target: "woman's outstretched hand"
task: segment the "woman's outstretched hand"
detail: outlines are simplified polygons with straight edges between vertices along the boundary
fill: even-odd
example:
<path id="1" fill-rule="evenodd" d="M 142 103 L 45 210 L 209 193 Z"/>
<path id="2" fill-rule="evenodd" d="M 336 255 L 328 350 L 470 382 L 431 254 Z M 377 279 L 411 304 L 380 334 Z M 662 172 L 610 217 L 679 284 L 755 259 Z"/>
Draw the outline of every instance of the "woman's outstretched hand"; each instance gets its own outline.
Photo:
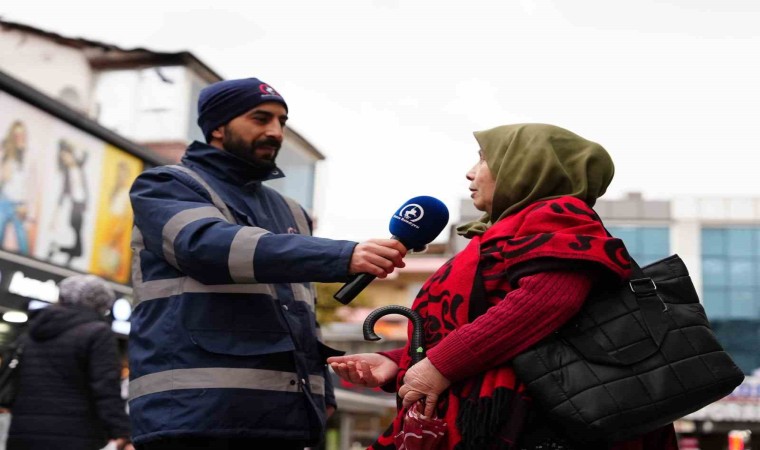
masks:
<path id="1" fill-rule="evenodd" d="M 335 373 L 341 378 L 354 384 L 369 387 L 376 387 L 381 386 L 393 380 L 398 372 L 398 365 L 391 359 L 376 353 L 365 353 L 359 354 L 328 358 L 327 361 Z"/>
<path id="2" fill-rule="evenodd" d="M 401 387 L 398 394 L 403 400 L 403 407 L 408 408 L 418 401 L 424 398 L 425 404 L 423 416 L 432 417 L 440 394 L 450 386 L 451 382 L 441 374 L 429 360 L 428 358 L 424 358 L 418 363 L 411 367 L 406 373 Z"/>

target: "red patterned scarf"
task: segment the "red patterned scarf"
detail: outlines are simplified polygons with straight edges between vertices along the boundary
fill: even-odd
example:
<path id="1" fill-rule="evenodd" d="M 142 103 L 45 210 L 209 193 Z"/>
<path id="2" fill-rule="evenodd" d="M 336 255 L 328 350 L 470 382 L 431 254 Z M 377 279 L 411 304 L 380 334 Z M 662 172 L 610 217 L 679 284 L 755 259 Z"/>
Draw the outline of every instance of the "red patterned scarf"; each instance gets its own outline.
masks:
<path id="1" fill-rule="evenodd" d="M 424 319 L 426 351 L 434 347 L 452 331 L 474 320 L 486 308 L 469 302 L 477 294 L 492 305 L 502 300 L 515 288 L 520 277 L 540 272 L 555 270 L 581 270 L 589 268 L 605 269 L 610 278 L 627 279 L 630 274 L 629 258 L 621 241 L 608 236 L 597 215 L 582 201 L 572 197 L 563 197 L 536 203 L 497 222 L 481 236 L 475 236 L 466 248 L 445 264 L 425 283 L 412 306 Z M 506 363 L 479 375 L 453 384 L 447 393 L 443 393 L 437 407 L 437 415 L 450 425 L 443 449 L 512 449 L 521 431 L 531 403 L 510 364 Z M 391 425 L 370 448 L 374 450 L 394 449 L 394 436 L 401 430 L 403 414 L 401 410 Z M 397 390 L 411 362 L 408 343 L 397 376 Z M 475 282 L 478 271 L 484 282 Z"/>

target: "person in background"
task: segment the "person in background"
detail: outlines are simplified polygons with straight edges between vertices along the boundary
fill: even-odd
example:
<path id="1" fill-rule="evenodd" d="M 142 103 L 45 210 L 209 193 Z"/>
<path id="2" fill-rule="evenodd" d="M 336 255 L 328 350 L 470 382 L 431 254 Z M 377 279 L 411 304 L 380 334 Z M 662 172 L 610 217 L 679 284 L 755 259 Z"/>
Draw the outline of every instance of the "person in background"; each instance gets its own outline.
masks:
<path id="1" fill-rule="evenodd" d="M 423 286 L 412 307 L 423 316 L 427 357 L 410 368 L 410 347 L 384 353 L 333 357 L 327 360 L 338 375 L 353 383 L 371 387 L 389 385 L 397 390 L 405 408 L 424 401 L 424 415 L 442 417 L 449 428 L 442 449 L 499 449 L 512 450 L 567 449 L 588 450 L 552 428 L 540 416 L 511 367 L 511 359 L 559 328 L 579 311 L 594 284 L 619 283 L 630 277 L 630 263 L 613 256 L 618 249 L 625 255 L 622 241 L 609 237 L 592 207 L 611 182 L 614 171 L 613 161 L 603 147 L 557 126 L 538 124 L 506 125 L 474 134 L 480 148 L 477 163 L 466 173 L 474 206 L 485 213 L 481 220 L 461 226 L 458 233 L 471 240 L 468 246 L 438 270 Z M 619 450 L 678 450 L 672 425 L 630 441 L 613 443 L 603 448 Z M 403 409 L 372 449 L 395 449 L 394 437 L 401 430 Z"/>
<path id="2" fill-rule="evenodd" d="M 2 152 L 0 156 L 0 246 L 5 248 L 9 246 L 6 233 L 11 225 L 15 235 L 16 245 L 14 250 L 26 255 L 30 253 L 28 232 L 26 226 L 30 216 L 29 203 L 25 165 L 25 158 L 27 153 L 28 133 L 26 125 L 21 120 L 16 120 L 11 125 L 2 143 Z"/>
<path id="3" fill-rule="evenodd" d="M 140 450 L 169 449 L 298 449 L 317 444 L 323 439 L 326 421 L 337 406 L 326 365 L 326 358 L 337 353 L 319 342 L 314 307 L 314 290 L 309 282 L 343 282 L 355 273 L 368 273 L 382 278 L 402 265 L 406 250 L 397 240 L 377 239 L 362 243 L 313 237 L 311 220 L 299 204 L 262 183 L 284 176 L 275 161 L 283 142 L 288 110 L 284 98 L 271 86 L 255 78 L 217 82 L 200 91 L 197 119 L 207 143 L 195 142 L 188 147 L 180 166 L 161 166 L 144 172 L 134 181 L 130 194 L 134 215 L 133 245 L 135 260 L 132 277 L 137 301 L 131 320 L 129 405 L 135 443 Z"/>
<path id="4" fill-rule="evenodd" d="M 57 449 L 96 450 L 102 448 L 111 441 L 119 449 L 131 449 L 129 421 L 125 409 L 125 403 L 120 394 L 120 376 L 121 368 L 117 341 L 106 318 L 115 299 L 114 292 L 103 279 L 93 275 L 74 275 L 60 282 L 59 304 L 33 311 L 24 345 L 24 352 L 19 375 L 19 390 L 11 411 L 12 416 L 7 445 L 7 450 L 42 450 Z"/>
<path id="5" fill-rule="evenodd" d="M 88 207 L 89 199 L 85 166 L 89 153 L 83 152 L 78 157 L 72 144 L 68 140 L 63 139 L 59 140 L 58 160 L 58 169 L 61 175 L 62 183 L 59 196 L 54 208 L 49 224 L 50 233 L 53 237 L 48 253 L 48 260 L 52 259 L 59 253 L 65 255 L 65 264 L 71 266 L 73 260 L 82 256 L 83 252 L 83 235 L 84 216 Z M 61 245 L 56 239 L 68 234 L 73 234 L 73 242 L 66 246 Z M 68 215 L 62 221 L 59 212 L 63 209 Z M 71 229 L 71 233 L 66 233 L 64 226 Z"/>
<path id="6" fill-rule="evenodd" d="M 125 161 L 119 161 L 116 165 L 115 176 L 113 180 L 113 187 L 107 192 L 108 196 L 107 209 L 108 213 L 101 217 L 106 223 L 103 242 L 99 252 L 93 256 L 99 261 L 100 274 L 116 280 L 127 279 L 129 271 L 129 259 L 123 259 L 124 251 L 123 247 L 130 239 L 132 219 L 132 212 L 129 202 L 129 191 L 133 177 L 129 164 Z"/>

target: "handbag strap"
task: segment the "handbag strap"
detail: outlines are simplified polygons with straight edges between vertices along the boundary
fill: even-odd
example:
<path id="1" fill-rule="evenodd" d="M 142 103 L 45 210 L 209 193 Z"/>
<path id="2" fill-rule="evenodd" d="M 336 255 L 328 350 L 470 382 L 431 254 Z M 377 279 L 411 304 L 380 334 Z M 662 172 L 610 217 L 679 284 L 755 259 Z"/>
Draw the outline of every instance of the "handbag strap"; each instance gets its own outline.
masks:
<path id="1" fill-rule="evenodd" d="M 669 329 L 668 316 L 669 307 L 658 294 L 655 281 L 646 275 L 633 257 L 629 254 L 631 274 L 628 284 L 630 291 L 635 297 L 645 326 L 651 339 L 651 341 L 642 341 L 622 349 L 610 352 L 605 350 L 589 335 L 585 333 L 579 333 L 564 337 L 569 341 L 588 359 L 610 364 L 623 365 L 631 365 L 649 357 L 658 351 Z M 601 218 L 596 213 L 596 218 L 602 226 L 609 237 L 614 237 L 605 226 Z M 626 293 L 625 287 L 621 287 L 619 293 Z M 651 346 L 652 340 L 655 345 Z"/>
<path id="2" fill-rule="evenodd" d="M 621 366 L 628 366 L 639 362 L 650 357 L 659 350 L 669 329 L 667 317 L 667 304 L 663 308 L 664 303 L 657 294 L 652 295 L 648 294 L 642 295 L 634 291 L 643 322 L 651 339 L 640 341 L 632 345 L 610 351 L 605 350 L 589 333 L 567 327 L 563 330 L 562 338 L 566 340 L 588 360 L 600 363 Z"/>

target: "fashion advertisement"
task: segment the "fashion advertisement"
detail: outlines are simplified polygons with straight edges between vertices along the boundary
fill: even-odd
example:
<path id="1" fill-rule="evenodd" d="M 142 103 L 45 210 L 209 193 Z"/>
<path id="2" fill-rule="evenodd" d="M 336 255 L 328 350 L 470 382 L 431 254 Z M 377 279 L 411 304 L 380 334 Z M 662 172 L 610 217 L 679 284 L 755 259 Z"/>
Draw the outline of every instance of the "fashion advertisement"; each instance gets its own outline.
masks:
<path id="1" fill-rule="evenodd" d="M 39 206 L 36 202 L 39 192 L 40 173 L 37 163 L 47 147 L 51 122 L 47 115 L 10 96 L 0 92 L 0 149 L 0 248 L 21 254 L 30 255 L 35 252 L 35 239 L 39 231 Z"/>
<path id="2" fill-rule="evenodd" d="M 127 283 L 129 279 L 131 250 L 130 245 L 132 222 L 132 213 L 129 201 L 129 188 L 136 177 L 143 169 L 143 164 L 141 160 L 122 151 L 112 146 L 107 146 L 104 155 L 100 183 L 101 193 L 97 206 L 97 216 L 93 244 L 93 250 L 89 272 L 100 275 L 121 283 Z"/>
<path id="3" fill-rule="evenodd" d="M 88 271 L 121 283 L 127 283 L 129 278 L 130 240 L 132 217 L 128 194 L 129 186 L 144 167 L 140 159 L 6 93 L 0 91 L 0 248 L 84 272 Z"/>
<path id="4" fill-rule="evenodd" d="M 49 138 L 46 148 L 48 157 L 40 159 L 39 164 L 45 176 L 42 185 L 43 194 L 38 201 L 42 205 L 40 217 L 40 231 L 34 255 L 38 258 L 57 264 L 84 271 L 89 267 L 95 219 L 95 205 L 100 191 L 98 183 L 105 143 L 64 123 L 54 123 L 50 128 Z"/>

